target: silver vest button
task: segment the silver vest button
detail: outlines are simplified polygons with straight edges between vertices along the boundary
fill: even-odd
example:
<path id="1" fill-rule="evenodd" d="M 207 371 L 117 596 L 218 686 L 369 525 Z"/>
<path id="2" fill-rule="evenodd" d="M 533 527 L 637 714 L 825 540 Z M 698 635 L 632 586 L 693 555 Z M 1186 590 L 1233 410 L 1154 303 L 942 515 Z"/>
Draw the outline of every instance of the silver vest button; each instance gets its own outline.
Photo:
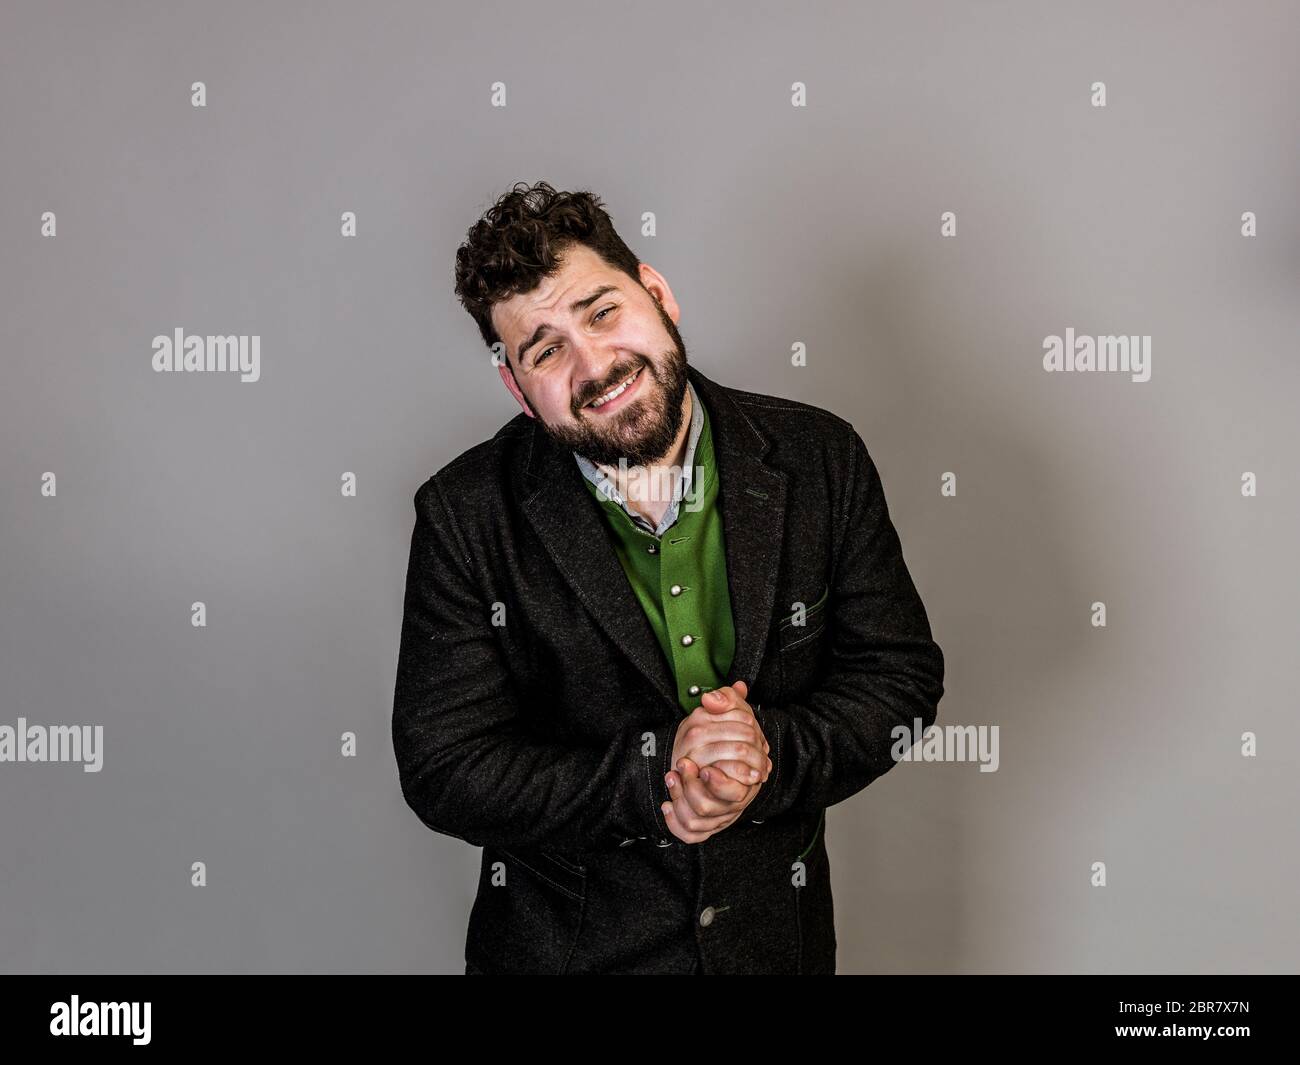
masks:
<path id="1" fill-rule="evenodd" d="M 680 595 L 682 591 L 682 587 L 678 584 L 673 584 L 670 589 L 670 593 L 673 597 Z"/>
<path id="2" fill-rule="evenodd" d="M 705 908 L 701 913 L 699 919 L 701 926 L 709 926 L 713 921 L 715 914 L 714 908 L 710 906 Z"/>
<path id="3" fill-rule="evenodd" d="M 681 642 L 683 646 L 689 646 L 694 643 L 694 638 L 691 634 L 682 635 Z"/>

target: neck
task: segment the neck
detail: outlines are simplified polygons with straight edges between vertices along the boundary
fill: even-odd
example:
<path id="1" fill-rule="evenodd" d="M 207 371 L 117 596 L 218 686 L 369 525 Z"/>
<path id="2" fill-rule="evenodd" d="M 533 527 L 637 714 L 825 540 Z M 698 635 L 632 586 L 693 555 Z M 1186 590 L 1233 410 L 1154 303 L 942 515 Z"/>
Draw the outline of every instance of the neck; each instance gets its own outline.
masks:
<path id="1" fill-rule="evenodd" d="M 684 458 L 693 410 L 691 388 L 684 390 L 682 405 L 683 416 L 679 430 L 667 454 L 658 461 L 645 466 L 623 468 L 601 464 L 596 464 L 614 484 L 629 506 L 656 521 L 667 509 L 671 502 Z"/>

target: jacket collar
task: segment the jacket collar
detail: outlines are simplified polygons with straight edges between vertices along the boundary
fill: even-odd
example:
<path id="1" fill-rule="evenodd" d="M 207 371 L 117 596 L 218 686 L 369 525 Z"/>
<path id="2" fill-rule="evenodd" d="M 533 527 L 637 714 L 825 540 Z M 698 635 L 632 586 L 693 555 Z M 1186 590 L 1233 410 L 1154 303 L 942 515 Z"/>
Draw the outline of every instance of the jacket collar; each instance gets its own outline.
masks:
<path id="1" fill-rule="evenodd" d="M 722 683 L 743 679 L 752 688 L 760 665 L 773 612 L 777 571 L 783 545 L 787 474 L 762 460 L 770 445 L 732 397 L 732 390 L 717 384 L 688 363 L 687 374 L 708 411 L 720 485 L 717 505 L 722 509 L 728 585 L 736 637 L 734 660 Z M 602 628 L 681 717 L 672 672 L 622 568 L 599 510 L 584 485 L 571 451 L 559 447 L 534 420 L 526 458 L 524 511 L 563 577 Z"/>

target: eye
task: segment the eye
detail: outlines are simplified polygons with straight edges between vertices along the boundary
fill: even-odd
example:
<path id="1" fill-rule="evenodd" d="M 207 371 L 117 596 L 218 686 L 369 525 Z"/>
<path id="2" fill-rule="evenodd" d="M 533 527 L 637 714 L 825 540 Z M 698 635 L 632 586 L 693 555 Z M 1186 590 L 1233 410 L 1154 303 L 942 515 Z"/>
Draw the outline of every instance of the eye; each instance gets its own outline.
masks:
<path id="1" fill-rule="evenodd" d="M 618 305 L 611 305 L 598 312 L 593 318 L 593 322 L 603 320 L 604 316 L 612 312 L 618 308 Z M 551 347 L 544 350 L 535 357 L 533 361 L 534 366 L 540 364 L 551 352 L 555 350 L 555 347 Z"/>

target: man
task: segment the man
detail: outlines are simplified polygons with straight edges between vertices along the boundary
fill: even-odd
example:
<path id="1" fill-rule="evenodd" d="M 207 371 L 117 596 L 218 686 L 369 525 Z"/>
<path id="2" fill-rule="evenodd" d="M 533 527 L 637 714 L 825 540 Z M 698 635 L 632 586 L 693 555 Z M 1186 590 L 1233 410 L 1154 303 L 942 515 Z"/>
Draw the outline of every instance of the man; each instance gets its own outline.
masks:
<path id="1" fill-rule="evenodd" d="M 393 737 L 404 798 L 428 827 L 484 848 L 466 944 L 466 973 L 834 973 L 836 945 L 823 813 L 891 768 L 892 728 L 933 723 L 942 692 L 943 658 L 905 564 L 873 461 L 851 423 L 809 404 L 726 388 L 687 364 L 678 305 L 665 279 L 624 245 L 596 196 L 538 185 L 511 189 L 472 228 L 457 254 L 457 294 L 474 319 L 522 413 L 440 470 L 417 490 L 393 718 Z"/>

